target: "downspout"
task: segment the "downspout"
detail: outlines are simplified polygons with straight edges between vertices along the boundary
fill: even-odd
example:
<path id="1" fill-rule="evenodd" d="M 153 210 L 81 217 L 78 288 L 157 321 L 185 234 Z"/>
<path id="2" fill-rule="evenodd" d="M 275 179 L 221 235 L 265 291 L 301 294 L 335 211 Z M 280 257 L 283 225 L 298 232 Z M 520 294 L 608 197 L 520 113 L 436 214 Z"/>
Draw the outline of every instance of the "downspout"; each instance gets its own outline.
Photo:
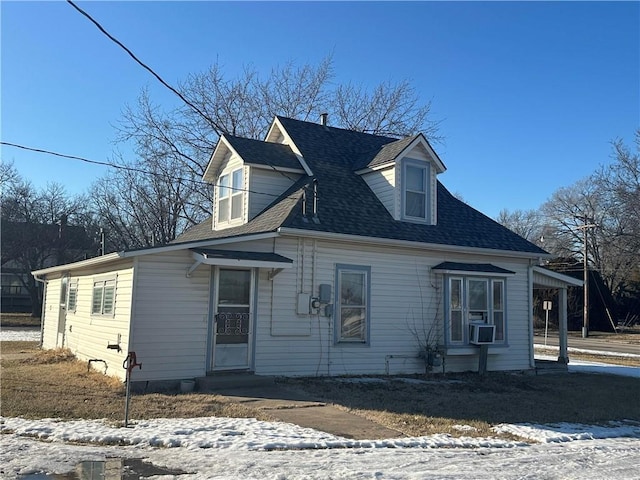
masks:
<path id="1" fill-rule="evenodd" d="M 45 312 L 45 304 L 46 294 L 48 283 L 45 279 L 40 279 L 37 275 L 33 275 L 35 281 L 43 284 L 44 288 L 41 309 L 41 323 L 40 342 L 39 347 L 42 348 L 43 344 L 44 324 L 43 319 Z"/>
<path id="2" fill-rule="evenodd" d="M 527 274 L 528 272 L 528 307 L 529 339 L 529 351 L 530 367 L 535 369 L 534 344 L 533 313 L 533 260 L 530 259 Z"/>

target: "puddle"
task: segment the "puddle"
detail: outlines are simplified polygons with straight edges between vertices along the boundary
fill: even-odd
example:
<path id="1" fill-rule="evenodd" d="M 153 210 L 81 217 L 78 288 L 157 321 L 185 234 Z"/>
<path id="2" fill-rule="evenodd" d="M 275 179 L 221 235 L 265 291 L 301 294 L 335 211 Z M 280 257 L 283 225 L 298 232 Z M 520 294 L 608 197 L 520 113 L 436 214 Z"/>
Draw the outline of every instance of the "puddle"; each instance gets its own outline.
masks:
<path id="1" fill-rule="evenodd" d="M 18 476 L 22 480 L 136 480 L 156 476 L 176 476 L 188 473 L 180 470 L 174 470 L 156 466 L 141 459 L 109 458 L 103 461 L 84 461 L 77 464 L 75 470 L 62 474 L 33 474 Z"/>

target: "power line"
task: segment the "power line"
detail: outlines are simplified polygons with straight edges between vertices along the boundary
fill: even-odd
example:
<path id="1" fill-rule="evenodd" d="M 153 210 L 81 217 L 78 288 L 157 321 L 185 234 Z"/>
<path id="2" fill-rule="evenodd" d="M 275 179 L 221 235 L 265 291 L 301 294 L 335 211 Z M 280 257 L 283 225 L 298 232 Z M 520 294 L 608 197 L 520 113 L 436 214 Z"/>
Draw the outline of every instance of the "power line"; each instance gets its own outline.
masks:
<path id="1" fill-rule="evenodd" d="M 150 67 L 139 59 L 132 51 L 116 38 L 112 35 L 96 20 L 89 14 L 78 6 L 71 0 L 66 0 L 70 5 L 92 23 L 105 35 L 125 51 L 132 59 L 155 77 L 158 81 L 181 99 L 184 103 L 190 107 L 210 124 L 216 134 L 220 137 L 226 130 L 190 101 L 176 89 L 168 83 L 157 73 Z M 285 173 L 278 169 L 273 165 L 267 163 L 272 169 L 291 181 L 295 181 Z"/>
<path id="2" fill-rule="evenodd" d="M 155 171 L 146 170 L 138 168 L 121 165 L 110 162 L 94 160 L 79 156 L 64 154 L 39 148 L 22 145 L 4 141 L 0 141 L 1 145 L 22 149 L 28 151 L 50 155 L 73 160 L 81 161 L 87 163 L 110 167 L 116 169 L 135 172 L 162 178 L 167 177 Z M 239 191 L 273 197 L 276 198 L 281 195 L 270 193 L 230 186 L 224 186 L 230 190 Z M 189 182 L 201 185 L 203 181 L 190 178 L 171 176 L 172 179 L 182 182 Z M 220 187 L 219 183 L 212 186 Z M 291 199 L 296 199 L 293 197 L 287 197 Z"/>
<path id="3" fill-rule="evenodd" d="M 68 3 L 81 14 L 94 24 L 101 32 L 125 51 L 133 60 L 150 73 L 163 85 L 176 95 L 186 104 L 190 107 L 207 121 L 209 122 L 216 132 L 219 136 L 223 130 L 216 122 L 203 112 L 195 105 L 187 99 L 177 90 L 163 79 L 150 67 L 143 62 L 128 48 L 121 42 L 113 36 L 97 21 L 86 12 L 78 6 L 71 0 L 67 0 Z"/>

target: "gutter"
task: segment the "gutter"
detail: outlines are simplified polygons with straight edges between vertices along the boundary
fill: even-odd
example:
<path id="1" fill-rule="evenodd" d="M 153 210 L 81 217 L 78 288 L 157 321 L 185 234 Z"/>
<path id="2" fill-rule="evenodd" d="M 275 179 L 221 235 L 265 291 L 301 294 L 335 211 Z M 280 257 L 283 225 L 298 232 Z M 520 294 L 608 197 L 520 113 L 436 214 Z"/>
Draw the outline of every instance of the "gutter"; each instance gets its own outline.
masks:
<path id="1" fill-rule="evenodd" d="M 194 247 L 221 245 L 277 237 L 279 233 L 269 232 L 264 233 L 252 234 L 238 236 L 199 240 L 165 245 L 157 247 L 148 247 L 139 249 L 116 252 L 68 264 L 60 265 L 39 270 L 31 271 L 32 276 L 41 275 L 74 269 L 90 267 L 114 261 L 137 257 L 143 255 L 161 253 L 173 251 L 184 250 Z"/>
<path id="2" fill-rule="evenodd" d="M 317 238 L 331 240 L 339 240 L 354 243 L 367 243 L 376 245 L 393 246 L 425 250 L 431 250 L 460 253 L 466 253 L 478 255 L 514 257 L 538 260 L 545 258 L 553 258 L 553 254 L 492 249 L 487 248 L 469 247 L 419 242 L 414 241 L 362 236 L 329 232 L 307 230 L 285 227 L 281 227 L 277 229 L 278 234 L 286 235 Z"/>

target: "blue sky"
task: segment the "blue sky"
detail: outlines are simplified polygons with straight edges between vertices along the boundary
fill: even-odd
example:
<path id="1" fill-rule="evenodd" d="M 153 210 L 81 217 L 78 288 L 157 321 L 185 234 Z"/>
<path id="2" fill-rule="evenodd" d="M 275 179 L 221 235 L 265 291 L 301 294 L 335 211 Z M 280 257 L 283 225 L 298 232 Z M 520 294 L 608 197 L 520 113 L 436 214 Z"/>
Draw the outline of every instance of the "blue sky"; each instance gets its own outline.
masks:
<path id="1" fill-rule="evenodd" d="M 79 2 L 82 7 L 170 83 L 176 85 L 190 73 L 203 71 L 218 59 L 232 77 L 249 64 L 263 72 L 288 61 L 315 63 L 333 52 L 336 81 L 372 85 L 381 81 L 410 79 L 423 101 L 432 101 L 433 120 L 440 120 L 444 143 L 434 145 L 448 169 L 440 178 L 447 188 L 493 218 L 502 209 L 536 209 L 558 188 L 571 185 L 611 161 L 610 140 L 622 138 L 631 145 L 634 131 L 640 126 L 640 2 L 358 2 L 354 3 L 332 2 Z M 114 145 L 117 124 L 124 106 L 135 103 L 141 89 L 147 85 L 154 100 L 169 109 L 179 101 L 66 2 L 1 2 L 1 140 L 98 160 L 110 160 L 116 147 L 129 156 L 127 147 Z M 82 193 L 107 169 L 103 167 L 2 147 L 2 161 L 13 161 L 21 174 L 39 187 L 52 180 L 64 184 L 70 193 Z"/>

